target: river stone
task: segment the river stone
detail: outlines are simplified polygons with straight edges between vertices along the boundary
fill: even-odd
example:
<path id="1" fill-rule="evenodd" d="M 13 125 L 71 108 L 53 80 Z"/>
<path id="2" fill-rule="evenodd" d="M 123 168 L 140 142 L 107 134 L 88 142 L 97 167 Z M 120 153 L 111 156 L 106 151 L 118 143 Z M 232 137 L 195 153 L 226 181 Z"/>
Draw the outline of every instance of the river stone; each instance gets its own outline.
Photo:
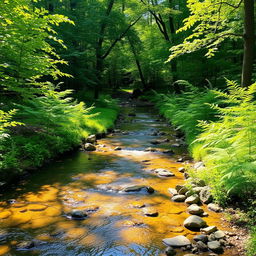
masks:
<path id="1" fill-rule="evenodd" d="M 150 194 L 154 193 L 154 189 L 153 188 L 149 186 L 139 185 L 133 185 L 135 186 L 130 186 L 123 189 L 124 192 L 139 192 L 144 191 Z"/>
<path id="2" fill-rule="evenodd" d="M 172 150 L 166 150 L 162 151 L 164 154 L 174 154 L 176 153 Z"/>
<path id="3" fill-rule="evenodd" d="M 114 150 L 116 151 L 119 151 L 123 149 L 119 146 L 118 146 L 117 147 L 116 146 Z"/>
<path id="4" fill-rule="evenodd" d="M 222 208 L 218 205 L 213 203 L 209 203 L 211 204 L 208 204 L 208 209 L 215 212 L 221 212 L 222 210 Z"/>
<path id="5" fill-rule="evenodd" d="M 153 140 L 149 142 L 152 144 L 155 145 L 162 143 L 161 142 L 160 140 Z"/>
<path id="6" fill-rule="evenodd" d="M 19 250 L 28 250 L 34 247 L 35 245 L 36 244 L 32 241 L 23 241 L 21 242 L 16 245 L 16 249 Z"/>
<path id="7" fill-rule="evenodd" d="M 89 143 L 95 143 L 96 141 L 96 135 L 91 135 L 85 140 Z"/>
<path id="8" fill-rule="evenodd" d="M 167 247 L 165 250 L 165 254 L 168 256 L 175 256 L 176 255 L 176 251 L 171 247 Z"/>
<path id="9" fill-rule="evenodd" d="M 205 187 L 194 187 L 193 190 L 193 192 L 199 195 L 200 193 L 204 188 Z"/>
<path id="10" fill-rule="evenodd" d="M 176 195 L 172 197 L 172 201 L 177 202 L 184 202 L 186 198 L 186 196 L 184 195 Z"/>
<path id="11" fill-rule="evenodd" d="M 209 242 L 208 241 L 208 239 L 207 235 L 201 234 L 199 235 L 194 236 L 193 240 L 197 242 L 200 241 L 204 242 L 205 243 Z"/>
<path id="12" fill-rule="evenodd" d="M 149 217 L 157 217 L 158 215 L 158 213 L 156 209 L 149 207 L 151 208 L 144 208 L 143 211 L 144 215 L 148 216 Z"/>
<path id="13" fill-rule="evenodd" d="M 217 231 L 217 227 L 215 226 L 208 226 L 210 227 L 203 228 L 200 230 L 201 232 L 208 235 L 216 231 Z"/>
<path id="14" fill-rule="evenodd" d="M 176 184 L 175 189 L 178 191 L 185 186 L 181 185 L 177 185 Z"/>
<path id="15" fill-rule="evenodd" d="M 217 238 L 217 240 L 225 238 L 226 235 L 225 234 L 223 231 L 217 231 L 214 233 L 213 234 L 216 240 Z"/>
<path id="16" fill-rule="evenodd" d="M 170 177 L 175 176 L 173 173 L 167 170 L 162 168 L 159 168 L 154 170 L 156 174 L 157 172 L 158 176 L 163 177 Z"/>
<path id="17" fill-rule="evenodd" d="M 71 218 L 75 220 L 82 220 L 86 218 L 88 216 L 85 211 L 77 210 L 73 210 L 70 214 Z"/>
<path id="18" fill-rule="evenodd" d="M 186 246 L 191 245 L 191 243 L 188 238 L 187 238 L 184 236 L 180 235 L 172 238 L 167 238 L 163 239 L 163 243 L 167 245 L 167 246 L 176 247 L 182 247 Z"/>
<path id="19" fill-rule="evenodd" d="M 173 196 L 178 194 L 177 190 L 173 188 L 168 188 L 168 192 Z"/>
<path id="20" fill-rule="evenodd" d="M 199 196 L 200 194 L 200 199 L 203 203 L 208 204 L 212 202 L 213 201 L 213 197 L 210 191 L 210 187 L 206 186 L 204 187 L 203 187 L 202 191 L 201 189 Z"/>
<path id="21" fill-rule="evenodd" d="M 222 253 L 223 251 L 223 249 L 220 243 L 221 242 L 215 241 L 210 241 L 212 242 L 208 242 L 207 245 L 210 250 L 216 253 Z"/>
<path id="22" fill-rule="evenodd" d="M 154 152 L 158 151 L 154 148 L 150 147 L 148 148 L 146 148 L 145 151 L 150 152 Z"/>
<path id="23" fill-rule="evenodd" d="M 96 148 L 93 144 L 89 143 L 86 143 L 84 146 L 84 150 L 87 151 L 95 151 L 96 149 Z"/>
<path id="24" fill-rule="evenodd" d="M 206 226 L 206 222 L 200 217 L 195 215 L 193 215 L 189 217 L 184 221 L 184 225 L 186 228 L 191 230 L 198 229 L 202 228 Z"/>
<path id="25" fill-rule="evenodd" d="M 188 210 L 189 213 L 193 215 L 202 215 L 204 211 L 203 209 L 196 204 L 193 204 L 189 206 L 187 210 Z"/>
<path id="26" fill-rule="evenodd" d="M 194 192 L 190 190 L 186 192 L 185 195 L 187 197 L 188 197 L 194 194 Z"/>
<path id="27" fill-rule="evenodd" d="M 184 186 L 178 191 L 178 194 L 183 195 L 184 195 L 188 192 L 188 188 Z"/>
<path id="28" fill-rule="evenodd" d="M 179 172 L 184 173 L 186 169 L 184 167 L 180 167 L 178 170 Z"/>
<path id="29" fill-rule="evenodd" d="M 190 204 L 195 204 L 199 202 L 199 197 L 197 195 L 193 195 L 189 197 L 185 200 L 185 203 Z"/>
<path id="30" fill-rule="evenodd" d="M 200 241 L 199 240 L 196 244 L 196 246 L 199 250 L 205 252 L 203 251 L 208 251 L 208 247 L 207 246 L 204 242 Z"/>

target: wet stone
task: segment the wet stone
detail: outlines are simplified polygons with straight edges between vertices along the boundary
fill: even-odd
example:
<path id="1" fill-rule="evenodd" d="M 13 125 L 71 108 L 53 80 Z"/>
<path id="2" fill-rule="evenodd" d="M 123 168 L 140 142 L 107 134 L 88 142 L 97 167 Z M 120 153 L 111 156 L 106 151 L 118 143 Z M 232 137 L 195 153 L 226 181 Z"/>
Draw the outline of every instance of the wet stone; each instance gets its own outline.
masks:
<path id="1" fill-rule="evenodd" d="M 86 142 L 91 143 L 95 143 L 96 141 L 96 135 L 90 135 L 86 140 Z"/>
<path id="2" fill-rule="evenodd" d="M 18 243 L 16 246 L 16 250 L 28 250 L 34 247 L 35 245 L 36 244 L 32 241 L 25 241 Z"/>
<path id="3" fill-rule="evenodd" d="M 122 148 L 118 146 L 119 147 L 115 147 L 115 149 L 113 150 L 118 151 L 122 150 Z"/>
<path id="4" fill-rule="evenodd" d="M 154 170 L 156 174 L 157 172 L 158 176 L 163 177 L 171 177 L 175 176 L 173 173 L 167 170 L 162 168 L 159 168 Z"/>
<path id="5" fill-rule="evenodd" d="M 178 191 L 178 194 L 183 195 L 184 195 L 188 192 L 188 188 L 184 186 Z"/>
<path id="6" fill-rule="evenodd" d="M 89 143 L 86 143 L 84 146 L 84 150 L 87 151 L 95 151 L 96 149 L 96 148 L 93 144 Z"/>
<path id="7" fill-rule="evenodd" d="M 185 200 L 185 203 L 190 204 L 195 204 L 199 202 L 199 197 L 197 195 L 193 195 L 189 197 Z"/>
<path id="8" fill-rule="evenodd" d="M 161 151 L 165 154 L 172 154 L 172 155 L 176 153 L 172 150 L 163 150 L 165 151 Z"/>
<path id="9" fill-rule="evenodd" d="M 195 204 L 193 204 L 189 206 L 188 209 L 187 209 L 190 214 L 195 215 L 202 215 L 204 211 L 203 210 L 202 208 Z"/>
<path id="10" fill-rule="evenodd" d="M 173 196 L 178 194 L 177 190 L 173 188 L 168 188 L 168 192 Z"/>
<path id="11" fill-rule="evenodd" d="M 219 205 L 211 203 L 209 204 L 208 205 L 208 209 L 215 212 L 221 212 L 222 210 L 222 209 Z"/>
<path id="12" fill-rule="evenodd" d="M 195 215 L 193 215 L 189 217 L 184 221 L 184 226 L 188 229 L 193 230 L 202 228 L 206 226 L 206 222 L 200 217 Z"/>
<path id="13" fill-rule="evenodd" d="M 181 236 L 177 236 L 172 238 L 167 238 L 163 239 L 163 243 L 168 246 L 175 247 L 182 247 L 186 246 L 191 245 L 191 243 L 189 239 L 184 236 L 180 235 Z"/>
<path id="14" fill-rule="evenodd" d="M 180 167 L 178 170 L 179 172 L 184 173 L 186 169 L 184 167 Z"/>
<path id="15" fill-rule="evenodd" d="M 207 235 L 201 234 L 202 235 L 198 235 L 194 236 L 193 240 L 194 238 L 194 241 L 198 242 L 199 241 L 203 241 L 201 242 L 207 243 L 208 242 L 208 238 Z"/>
<path id="16" fill-rule="evenodd" d="M 145 151 L 150 152 L 154 152 L 158 151 L 154 148 L 148 147 L 150 148 L 146 148 Z"/>
<path id="17" fill-rule="evenodd" d="M 184 195 L 176 195 L 172 197 L 172 201 L 177 202 L 184 202 L 186 198 L 186 196 Z"/>
<path id="18" fill-rule="evenodd" d="M 77 220 L 82 220 L 86 218 L 88 216 L 86 212 L 85 211 L 77 210 L 73 210 L 69 215 L 72 219 Z"/>
<path id="19" fill-rule="evenodd" d="M 139 185 L 133 185 L 135 186 L 130 186 L 123 189 L 124 192 L 146 192 L 150 194 L 154 193 L 154 189 L 153 188 L 149 186 Z"/>
<path id="20" fill-rule="evenodd" d="M 203 203 L 208 204 L 212 202 L 213 201 L 213 197 L 210 190 L 210 187 L 206 186 L 205 187 L 204 186 L 200 192 L 200 199 Z"/>
<path id="21" fill-rule="evenodd" d="M 216 231 L 217 231 L 217 227 L 215 226 L 208 226 L 210 227 L 203 228 L 200 230 L 201 232 L 208 235 Z"/>
<path id="22" fill-rule="evenodd" d="M 220 240 L 218 239 L 222 239 L 226 237 L 225 233 L 222 231 L 217 231 L 213 234 L 215 238 L 215 239 Z"/>
<path id="23" fill-rule="evenodd" d="M 208 247 L 207 246 L 204 242 L 200 241 L 199 240 L 196 244 L 196 246 L 198 249 L 199 250 L 205 252 L 203 251 L 208 251 Z"/>
<path id="24" fill-rule="evenodd" d="M 144 208 L 143 211 L 144 215 L 148 216 L 149 217 L 157 217 L 158 215 L 158 213 L 156 209 L 152 208 Z"/>
<path id="25" fill-rule="evenodd" d="M 212 242 L 208 242 L 207 245 L 210 250 L 216 253 L 223 253 L 223 249 L 220 243 L 221 242 L 215 241 L 210 241 Z"/>

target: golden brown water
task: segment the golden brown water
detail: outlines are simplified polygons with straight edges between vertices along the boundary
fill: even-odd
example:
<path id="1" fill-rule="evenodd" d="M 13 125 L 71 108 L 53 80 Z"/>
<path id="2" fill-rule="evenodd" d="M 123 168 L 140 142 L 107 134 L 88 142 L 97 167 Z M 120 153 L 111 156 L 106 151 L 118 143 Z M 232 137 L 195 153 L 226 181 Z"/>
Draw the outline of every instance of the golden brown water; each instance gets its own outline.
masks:
<path id="1" fill-rule="evenodd" d="M 185 203 L 175 203 L 170 200 L 168 188 L 184 183 L 183 176 L 177 169 L 183 165 L 176 162 L 184 150 L 180 148 L 176 149 L 176 154 L 172 157 L 160 152 L 145 152 L 145 148 L 152 147 L 150 141 L 157 138 L 169 138 L 171 142 L 156 146 L 160 150 L 169 148 L 175 141 L 172 129 L 163 122 L 156 121 L 157 116 L 149 108 L 135 107 L 125 107 L 123 112 L 126 116 L 125 120 L 119 123 L 120 130 L 130 132 L 126 135 L 118 133 L 103 140 L 99 140 L 96 153 L 78 152 L 50 164 L 32 176 L 29 181 L 19 186 L 15 190 L 5 193 L 0 203 L 0 255 L 84 256 L 105 256 L 138 255 L 149 256 L 162 255 L 165 247 L 162 243 L 162 238 L 184 235 L 191 239 L 197 233 L 190 231 L 183 227 L 183 222 L 188 216 Z M 155 190 L 154 194 L 136 193 L 120 193 L 121 189 L 129 185 L 141 185 L 152 186 Z M 209 215 L 206 219 L 208 225 L 217 225 L 222 231 L 227 229 L 221 219 L 223 215 L 208 211 Z M 89 216 L 84 220 L 72 220 L 66 216 L 73 209 L 89 210 Z M 175 173 L 175 177 L 165 178 L 160 178 L 154 174 L 150 170 L 155 168 L 165 168 Z M 18 242 L 35 240 L 35 247 L 24 251 L 16 251 L 15 246 Z M 158 217 L 148 217 L 144 215 L 142 205 L 156 209 L 159 213 Z M 151 137 L 152 130 L 166 131 L 167 135 L 160 137 Z M 239 255 L 235 251 L 227 250 L 222 254 L 228 256 Z M 136 117 L 129 117 L 125 114 L 132 111 L 136 111 Z M 120 146 L 124 149 L 120 151 L 113 150 L 116 146 Z M 179 252 L 178 255 L 184 255 L 190 252 Z M 7 199 L 16 199 L 11 204 Z"/>

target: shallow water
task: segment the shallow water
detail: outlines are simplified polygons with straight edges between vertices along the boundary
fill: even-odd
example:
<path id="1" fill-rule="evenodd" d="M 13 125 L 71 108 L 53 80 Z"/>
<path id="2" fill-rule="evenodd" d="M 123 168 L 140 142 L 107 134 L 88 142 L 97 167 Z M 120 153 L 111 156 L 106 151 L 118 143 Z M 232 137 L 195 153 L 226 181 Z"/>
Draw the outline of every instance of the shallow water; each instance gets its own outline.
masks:
<path id="1" fill-rule="evenodd" d="M 53 162 L 32 175 L 28 181 L 16 187 L 15 191 L 9 191 L 4 194 L 0 203 L 0 255 L 80 256 L 103 256 L 130 255 L 151 256 L 162 255 L 165 247 L 162 243 L 162 238 L 184 235 L 191 239 L 197 232 L 190 231 L 183 227 L 183 222 L 189 215 L 185 203 L 175 203 L 171 201 L 167 189 L 176 185 L 184 183 L 183 175 L 177 169 L 183 165 L 176 161 L 186 150 L 181 147 L 173 147 L 169 146 L 176 143 L 173 129 L 165 123 L 157 120 L 157 116 L 152 107 L 125 106 L 123 110 L 124 119 L 118 123 L 118 129 L 129 132 L 128 134 L 116 133 L 98 141 L 97 152 L 78 152 L 71 154 L 64 159 Z M 205 219 L 208 225 L 216 225 L 222 230 L 229 230 L 221 219 L 223 215 L 208 211 L 204 208 L 210 215 Z M 130 185 L 141 185 L 150 186 L 155 189 L 155 193 L 151 194 L 137 192 L 131 193 L 122 192 L 122 189 Z M 88 210 L 88 217 L 83 220 L 71 220 L 68 214 L 75 209 Z M 151 171 L 156 168 L 164 168 L 173 172 L 176 177 L 160 178 Z M 35 240 L 35 246 L 29 250 L 15 250 L 18 242 Z M 148 217 L 144 215 L 143 210 L 148 207 L 152 207 L 159 212 L 158 217 Z M 156 139 L 165 139 L 170 138 L 170 142 L 154 146 L 149 142 Z M 163 149 L 172 149 L 177 153 L 173 156 L 162 153 Z M 156 130 L 166 132 L 164 136 L 152 136 L 152 132 Z M 222 254 L 228 256 L 239 255 L 235 251 L 227 250 Z M 147 147 L 157 148 L 158 152 L 144 152 Z M 135 112 L 137 117 L 129 117 L 127 113 Z M 123 147 L 120 151 L 113 150 L 117 146 Z M 184 255 L 189 252 L 180 252 L 176 255 Z M 143 204 L 147 207 L 140 208 Z"/>

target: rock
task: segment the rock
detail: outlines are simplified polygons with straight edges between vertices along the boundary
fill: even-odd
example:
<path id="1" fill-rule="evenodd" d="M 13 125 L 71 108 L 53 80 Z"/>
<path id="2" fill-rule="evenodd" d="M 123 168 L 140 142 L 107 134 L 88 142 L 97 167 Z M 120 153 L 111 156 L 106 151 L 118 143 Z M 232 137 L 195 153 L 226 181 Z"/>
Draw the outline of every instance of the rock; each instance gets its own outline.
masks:
<path id="1" fill-rule="evenodd" d="M 202 191 L 204 187 L 199 187 L 197 186 L 193 188 L 193 192 L 199 195 L 201 191 Z"/>
<path id="2" fill-rule="evenodd" d="M 123 192 L 146 192 L 150 194 L 154 193 L 154 189 L 153 188 L 149 186 L 139 185 L 133 185 L 135 186 L 130 186 L 123 189 Z"/>
<path id="3" fill-rule="evenodd" d="M 150 144 L 156 145 L 161 143 L 160 140 L 154 140 L 149 142 L 152 143 Z"/>
<path id="4" fill-rule="evenodd" d="M 185 161 L 184 158 L 182 158 L 182 157 L 178 159 L 177 162 L 181 163 Z"/>
<path id="5" fill-rule="evenodd" d="M 184 174 L 184 178 L 187 179 L 190 177 L 188 173 L 186 171 Z"/>
<path id="6" fill-rule="evenodd" d="M 183 195 L 184 195 L 188 192 L 188 188 L 184 186 L 178 191 L 178 194 Z"/>
<path id="7" fill-rule="evenodd" d="M 202 208 L 195 204 L 193 204 L 189 206 L 187 210 L 188 210 L 189 213 L 193 215 L 202 215 L 204 211 Z"/>
<path id="8" fill-rule="evenodd" d="M 204 251 L 202 252 L 208 251 L 208 249 L 207 245 L 203 242 L 202 241 L 198 241 L 196 244 L 196 246 L 200 251 Z"/>
<path id="9" fill-rule="evenodd" d="M 226 237 L 225 233 L 222 231 L 217 231 L 214 233 L 213 234 L 216 240 L 218 240 L 222 239 Z"/>
<path id="10" fill-rule="evenodd" d="M 217 231 L 217 227 L 215 226 L 208 226 L 210 227 L 203 228 L 200 230 L 201 232 L 208 235 L 216 231 Z"/>
<path id="11" fill-rule="evenodd" d="M 118 146 L 117 147 L 116 146 L 114 150 L 116 151 L 119 151 L 123 149 L 119 146 Z"/>
<path id="12" fill-rule="evenodd" d="M 208 217 L 210 215 L 206 212 L 203 212 L 202 217 Z"/>
<path id="13" fill-rule="evenodd" d="M 178 170 L 179 172 L 184 173 L 186 169 L 184 167 L 180 167 Z"/>
<path id="14" fill-rule="evenodd" d="M 205 167 L 203 162 L 199 162 L 195 163 L 193 168 L 196 169 L 200 168 L 201 167 Z"/>
<path id="15" fill-rule="evenodd" d="M 168 188 L 168 192 L 173 196 L 178 194 L 177 190 L 173 188 Z"/>
<path id="16" fill-rule="evenodd" d="M 156 174 L 157 172 L 158 176 L 163 177 L 171 177 L 175 176 L 173 173 L 167 170 L 162 168 L 159 168 L 154 170 Z"/>
<path id="17" fill-rule="evenodd" d="M 172 197 L 172 201 L 177 202 L 184 202 L 186 198 L 186 196 L 184 195 L 176 195 Z"/>
<path id="18" fill-rule="evenodd" d="M 91 135 L 85 140 L 89 143 L 95 143 L 96 141 L 96 135 Z"/>
<path id="19" fill-rule="evenodd" d="M 150 148 L 146 148 L 145 151 L 150 152 L 154 152 L 158 151 L 154 148 L 148 147 Z"/>
<path id="20" fill-rule="evenodd" d="M 172 150 L 163 150 L 165 151 L 161 151 L 166 154 L 171 154 L 172 155 L 176 153 Z"/>
<path id="21" fill-rule="evenodd" d="M 199 198 L 198 195 L 193 195 L 189 197 L 185 200 L 185 203 L 190 204 L 195 204 L 199 202 Z"/>
<path id="22" fill-rule="evenodd" d="M 187 191 L 185 194 L 186 197 L 188 197 L 194 194 L 194 192 L 190 190 L 191 191 Z"/>
<path id="23" fill-rule="evenodd" d="M 193 215 L 189 217 L 184 221 L 184 226 L 188 229 L 193 230 L 202 228 L 206 226 L 206 222 L 200 217 L 195 215 Z"/>
<path id="24" fill-rule="evenodd" d="M 193 240 L 194 238 L 194 241 L 198 242 L 199 241 L 203 241 L 201 242 L 207 243 L 208 242 L 208 238 L 207 235 L 199 234 L 201 235 L 198 235 L 194 236 Z"/>
<path id="25" fill-rule="evenodd" d="M 208 204 L 208 209 L 215 212 L 221 212 L 222 210 L 222 208 L 218 205 L 213 203 L 209 203 L 211 204 Z"/>
<path id="26" fill-rule="evenodd" d="M 95 151 L 96 149 L 96 148 L 93 144 L 89 143 L 86 143 L 84 146 L 84 150 L 87 151 Z"/>
<path id="27" fill-rule="evenodd" d="M 82 220 L 86 218 L 87 217 L 87 213 L 85 211 L 77 210 L 73 210 L 69 215 L 72 219 L 77 220 Z"/>
<path id="28" fill-rule="evenodd" d="M 176 251 L 171 247 L 167 247 L 165 250 L 165 254 L 168 256 L 175 256 L 176 255 Z"/>
<path id="29" fill-rule="evenodd" d="M 200 194 L 200 199 L 203 203 L 208 204 L 212 202 L 213 201 L 213 197 L 210 190 L 210 187 L 206 186 L 202 188 L 202 191 L 201 189 L 199 196 Z"/>
<path id="30" fill-rule="evenodd" d="M 174 247 L 178 247 L 177 248 L 186 246 L 191 245 L 191 243 L 188 238 L 185 237 L 185 236 L 179 235 L 181 236 L 177 236 L 172 238 L 167 238 L 163 239 L 163 243 L 168 246 Z"/>
<path id="31" fill-rule="evenodd" d="M 221 242 L 215 241 L 210 241 L 212 242 L 208 242 L 207 245 L 210 250 L 216 253 L 223 253 L 223 249 L 220 243 Z"/>
<path id="32" fill-rule="evenodd" d="M 158 213 L 156 209 L 149 207 L 151 208 L 144 208 L 143 211 L 144 215 L 148 216 L 149 217 L 157 217 L 158 215 Z"/>
<path id="33" fill-rule="evenodd" d="M 196 186 L 202 187 L 206 186 L 206 184 L 204 180 L 197 179 L 193 179 L 192 185 L 193 184 Z"/>
<path id="34" fill-rule="evenodd" d="M 36 244 L 32 241 L 25 241 L 21 242 L 16 245 L 16 249 L 19 250 L 28 250 L 34 247 L 35 245 Z"/>

